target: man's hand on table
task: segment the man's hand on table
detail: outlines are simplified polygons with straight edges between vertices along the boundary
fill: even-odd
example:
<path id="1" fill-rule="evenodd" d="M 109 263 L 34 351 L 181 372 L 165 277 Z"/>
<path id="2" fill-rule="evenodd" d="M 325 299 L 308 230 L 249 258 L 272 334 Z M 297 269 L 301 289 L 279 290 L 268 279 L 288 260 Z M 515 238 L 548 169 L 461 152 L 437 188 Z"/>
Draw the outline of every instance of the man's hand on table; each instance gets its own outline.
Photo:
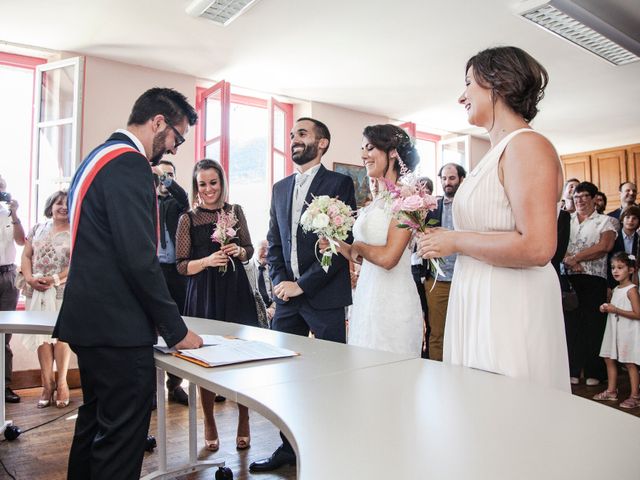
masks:
<path id="1" fill-rule="evenodd" d="M 190 349 L 201 348 L 203 344 L 203 339 L 198 335 L 190 330 L 188 330 L 187 334 L 181 341 L 174 345 L 175 350 Z"/>

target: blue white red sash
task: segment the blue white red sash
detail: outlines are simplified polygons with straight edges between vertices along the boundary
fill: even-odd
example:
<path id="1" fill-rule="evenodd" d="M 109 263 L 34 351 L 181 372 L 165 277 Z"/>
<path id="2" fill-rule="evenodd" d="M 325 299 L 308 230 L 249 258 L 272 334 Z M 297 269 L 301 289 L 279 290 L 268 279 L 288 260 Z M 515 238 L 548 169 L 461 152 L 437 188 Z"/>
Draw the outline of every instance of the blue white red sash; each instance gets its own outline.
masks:
<path id="1" fill-rule="evenodd" d="M 141 153 L 130 145 L 118 140 L 109 141 L 92 151 L 83 161 L 75 173 L 70 186 L 68 194 L 68 208 L 71 230 L 71 252 L 72 254 L 77 234 L 80 218 L 82 202 L 94 179 L 101 169 L 105 166 L 112 160 L 125 153 L 131 152 L 141 154 Z M 157 203 L 157 197 L 154 195 L 156 199 L 156 215 L 158 214 Z M 159 222 L 157 222 L 158 235 L 159 233 Z"/>

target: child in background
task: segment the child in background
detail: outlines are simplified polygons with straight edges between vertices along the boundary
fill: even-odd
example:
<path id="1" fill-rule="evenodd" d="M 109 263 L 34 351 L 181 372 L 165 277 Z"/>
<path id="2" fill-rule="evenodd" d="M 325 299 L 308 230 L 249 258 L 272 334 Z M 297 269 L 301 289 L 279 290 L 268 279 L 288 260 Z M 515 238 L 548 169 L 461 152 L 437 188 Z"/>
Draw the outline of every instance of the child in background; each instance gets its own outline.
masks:
<path id="1" fill-rule="evenodd" d="M 640 364 L 640 294 L 636 285 L 630 281 L 636 268 L 636 258 L 623 252 L 618 252 L 611 258 L 611 266 L 613 278 L 620 283 L 614 290 L 610 303 L 604 303 L 600 308 L 601 312 L 609 313 L 600 353 L 600 357 L 604 357 L 607 368 L 608 386 L 606 390 L 594 396 L 595 400 L 617 401 L 617 361 L 624 363 L 627 367 L 631 386 L 630 397 L 621 403 L 620 407 L 630 409 L 640 406 L 639 375 L 637 364 Z"/>

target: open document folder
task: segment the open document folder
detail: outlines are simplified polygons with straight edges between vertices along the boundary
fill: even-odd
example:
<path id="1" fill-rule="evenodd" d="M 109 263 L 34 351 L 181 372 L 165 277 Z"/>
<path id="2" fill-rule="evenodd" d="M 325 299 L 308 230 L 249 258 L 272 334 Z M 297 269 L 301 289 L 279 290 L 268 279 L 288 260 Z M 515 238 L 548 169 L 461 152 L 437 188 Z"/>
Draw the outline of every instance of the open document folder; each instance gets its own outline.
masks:
<path id="1" fill-rule="evenodd" d="M 164 353 L 170 353 L 176 356 L 205 367 L 212 367 L 261 360 L 290 357 L 299 355 L 296 352 L 257 341 L 251 341 L 212 335 L 201 335 L 204 347 L 197 349 L 176 350 L 172 348 L 168 348 L 161 338 L 155 348 Z"/>

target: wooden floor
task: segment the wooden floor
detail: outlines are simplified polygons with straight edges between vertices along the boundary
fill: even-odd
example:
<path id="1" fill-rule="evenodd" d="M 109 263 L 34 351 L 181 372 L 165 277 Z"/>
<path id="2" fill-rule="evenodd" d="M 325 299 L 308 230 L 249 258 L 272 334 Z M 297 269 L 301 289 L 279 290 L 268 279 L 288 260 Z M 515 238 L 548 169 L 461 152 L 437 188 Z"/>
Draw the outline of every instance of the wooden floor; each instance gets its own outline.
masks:
<path id="1" fill-rule="evenodd" d="M 21 480 L 62 480 L 66 478 L 66 465 L 75 423 L 76 408 L 81 404 L 81 393 L 79 389 L 72 390 L 72 401 L 68 408 L 60 410 L 54 407 L 37 410 L 36 405 L 41 389 L 17 390 L 23 401 L 17 404 L 7 404 L 6 417 L 11 420 L 25 432 L 16 440 L 8 443 L 3 436 L 0 445 L 0 459 L 15 478 Z M 284 467 L 273 473 L 249 474 L 248 467 L 251 462 L 269 456 L 281 443 L 278 430 L 271 423 L 255 412 L 251 412 L 251 447 L 244 451 L 237 451 L 235 447 L 237 420 L 237 408 L 235 403 L 228 400 L 215 405 L 216 417 L 220 439 L 220 451 L 212 453 L 203 449 L 203 426 L 200 408 L 198 411 L 199 424 L 198 441 L 200 459 L 223 460 L 233 472 L 235 480 L 255 479 L 264 480 L 287 480 L 296 478 L 295 467 Z M 167 402 L 167 430 L 171 432 L 168 442 L 168 467 L 179 466 L 188 459 L 188 407 Z M 142 472 L 143 476 L 154 471 L 158 464 L 158 453 L 145 453 Z M 182 476 L 179 480 L 214 479 L 215 468 L 208 471 Z M 150 432 L 155 435 L 156 429 L 156 412 L 152 416 Z M 11 479 L 0 464 L 0 479 Z M 59 419 L 30 431 L 25 430 L 57 418 Z"/>
<path id="2" fill-rule="evenodd" d="M 21 404 L 7 404 L 7 416 L 25 432 L 16 441 L 8 442 L 3 438 L 0 444 L 0 459 L 15 478 L 22 480 L 61 480 L 65 478 L 67 457 L 73 432 L 76 409 L 80 405 L 81 394 L 79 390 L 72 390 L 72 402 L 67 409 L 59 410 L 55 408 L 37 409 L 36 404 L 39 394 L 39 388 L 18 391 L 22 398 Z M 235 435 L 237 423 L 237 409 L 235 403 L 228 401 L 216 404 L 216 415 L 221 442 L 221 449 L 215 453 L 200 450 L 200 459 L 222 459 L 233 471 L 235 480 L 249 479 L 270 480 L 296 479 L 295 467 L 284 467 L 275 473 L 253 474 L 248 473 L 248 466 L 252 461 L 269 456 L 280 443 L 277 429 L 261 416 L 252 412 L 251 421 L 252 447 L 239 453 L 235 448 Z M 168 446 L 169 455 L 168 460 L 169 467 L 179 465 L 188 458 L 188 408 L 168 402 L 167 428 L 171 433 Z M 628 377 L 621 371 L 618 402 L 599 402 L 603 408 L 619 408 L 618 403 L 628 397 L 629 390 Z M 582 383 L 573 387 L 574 394 L 590 399 L 605 387 L 587 387 Z M 158 453 L 147 453 L 144 460 L 142 475 L 149 473 L 157 469 Z M 182 480 L 213 478 L 213 471 L 179 477 Z M 203 430 L 200 412 L 198 444 L 203 445 Z M 11 479 L 0 464 L 0 479 Z M 151 433 L 156 434 L 156 415 L 152 416 Z M 620 409 L 640 418 L 640 407 L 631 411 Z M 25 430 L 52 420 L 54 421 L 30 431 Z"/>

